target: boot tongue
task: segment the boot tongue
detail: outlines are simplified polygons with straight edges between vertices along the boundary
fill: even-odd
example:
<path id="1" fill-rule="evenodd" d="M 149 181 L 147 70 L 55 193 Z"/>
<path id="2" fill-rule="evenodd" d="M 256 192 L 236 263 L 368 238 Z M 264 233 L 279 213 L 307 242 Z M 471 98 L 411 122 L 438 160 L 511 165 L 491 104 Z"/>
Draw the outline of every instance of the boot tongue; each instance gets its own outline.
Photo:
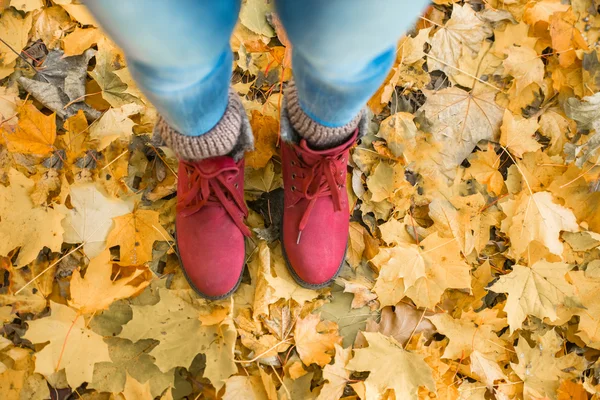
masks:
<path id="1" fill-rule="evenodd" d="M 233 158 L 226 156 L 220 156 L 218 157 L 213 157 L 202 160 L 195 163 L 197 168 L 202 174 L 208 178 L 214 177 L 226 171 L 236 171 L 238 168 Z"/>

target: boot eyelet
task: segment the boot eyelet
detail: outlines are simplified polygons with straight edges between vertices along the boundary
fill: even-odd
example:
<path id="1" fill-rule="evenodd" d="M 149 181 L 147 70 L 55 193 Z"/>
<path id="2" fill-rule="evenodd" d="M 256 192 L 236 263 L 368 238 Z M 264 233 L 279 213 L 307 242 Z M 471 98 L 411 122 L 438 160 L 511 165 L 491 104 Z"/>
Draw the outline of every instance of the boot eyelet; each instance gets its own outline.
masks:
<path id="1" fill-rule="evenodd" d="M 294 186 L 292 186 L 291 189 L 292 192 L 296 191 L 296 187 Z"/>
<path id="2" fill-rule="evenodd" d="M 234 186 L 237 190 L 239 187 L 238 183 L 235 183 Z"/>
<path id="3" fill-rule="evenodd" d="M 291 176 L 291 177 L 294 181 L 296 177 L 296 175 L 294 172 Z"/>
<path id="4" fill-rule="evenodd" d="M 291 165 L 294 166 L 296 165 L 295 161 L 291 161 Z"/>

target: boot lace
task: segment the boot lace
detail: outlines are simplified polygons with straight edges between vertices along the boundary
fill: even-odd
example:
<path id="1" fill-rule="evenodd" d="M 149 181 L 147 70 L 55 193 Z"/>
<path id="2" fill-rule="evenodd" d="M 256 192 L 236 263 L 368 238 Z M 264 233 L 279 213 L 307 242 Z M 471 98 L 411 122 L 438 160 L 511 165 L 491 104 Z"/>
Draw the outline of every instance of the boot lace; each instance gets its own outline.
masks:
<path id="1" fill-rule="evenodd" d="M 204 206 L 211 205 L 219 205 L 223 207 L 227 213 L 245 236 L 251 236 L 251 232 L 244 223 L 243 219 L 249 214 L 243 198 L 233 181 L 234 172 L 228 176 L 222 173 L 208 175 L 202 172 L 198 164 L 196 163 L 183 162 L 188 178 L 189 185 L 178 196 L 177 210 L 185 217 L 190 216 L 201 210 Z"/>
<path id="2" fill-rule="evenodd" d="M 292 166 L 296 166 L 301 172 L 300 177 L 300 189 L 292 185 L 291 191 L 297 191 L 301 197 L 308 200 L 308 204 L 302 215 L 298 228 L 298 234 L 297 243 L 299 243 L 303 231 L 306 227 L 311 213 L 317 200 L 322 197 L 330 197 L 332 198 L 335 211 L 342 211 L 342 197 L 343 183 L 345 179 L 346 165 L 343 160 L 344 154 L 325 156 L 321 157 L 317 162 L 311 165 L 306 164 L 294 151 L 295 159 L 292 163 Z M 291 175 L 295 181 L 296 172 Z"/>

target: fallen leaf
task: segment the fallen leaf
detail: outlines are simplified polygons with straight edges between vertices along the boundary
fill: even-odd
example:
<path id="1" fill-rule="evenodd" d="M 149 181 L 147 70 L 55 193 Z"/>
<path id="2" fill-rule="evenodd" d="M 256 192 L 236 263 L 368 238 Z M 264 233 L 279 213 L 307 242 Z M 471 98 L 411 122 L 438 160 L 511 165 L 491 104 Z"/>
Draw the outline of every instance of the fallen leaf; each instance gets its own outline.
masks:
<path id="1" fill-rule="evenodd" d="M 132 103 L 123 105 L 121 107 L 109 109 L 89 130 L 91 139 L 99 141 L 98 150 L 103 150 L 114 141 L 121 138 L 126 139 L 130 137 L 133 133 L 133 127 L 135 124 L 129 117 L 140 112 L 144 106 Z"/>
<path id="2" fill-rule="evenodd" d="M 0 242 L 0 256 L 5 256 L 15 248 L 20 247 L 19 255 L 14 262 L 19 267 L 27 265 L 37 257 L 39 251 L 44 247 L 56 252 L 60 250 L 63 240 L 63 229 L 61 225 L 64 215 L 55 209 L 49 208 L 34 207 L 29 194 L 33 189 L 34 183 L 18 171 L 11 169 L 9 175 L 10 186 L 6 187 L 0 185 L 0 235 L 5 239 Z"/>
<path id="3" fill-rule="evenodd" d="M 120 216 L 114 217 L 115 226 L 110 232 L 107 238 L 107 247 L 120 246 L 120 265 L 128 265 L 135 266 L 145 264 L 152 259 L 152 248 L 155 241 L 168 241 L 170 237 L 169 233 L 163 228 L 158 219 L 159 215 L 157 211 L 136 209 L 133 213 Z"/>
<path id="4" fill-rule="evenodd" d="M 510 199 L 500 204 L 503 211 L 508 217 L 502 221 L 501 231 L 507 233 L 511 241 L 511 252 L 519 257 L 533 240 L 537 241 L 545 245 L 551 253 L 561 255 L 563 250 L 563 245 L 559 238 L 560 231 L 575 232 L 579 230 L 577 222 L 572 210 L 555 203 L 552 194 L 548 192 L 541 192 L 530 194 L 523 192 L 514 200 Z"/>
<path id="5" fill-rule="evenodd" d="M 3 43 L 0 43 L 0 64 L 7 65 L 17 60 L 19 54 L 27 44 L 29 32 L 32 26 L 32 15 L 28 14 L 23 18 L 20 13 L 13 9 L 9 9 L 3 11 L 0 17 L 0 32 L 2 32 L 2 38 L 10 47 Z"/>
<path id="6" fill-rule="evenodd" d="M 35 371 L 47 377 L 64 368 L 67 381 L 71 387 L 76 388 L 85 382 L 92 382 L 94 364 L 98 362 L 110 361 L 108 349 L 101 336 L 86 328 L 84 318 L 68 307 L 54 302 L 50 302 L 51 315 L 44 318 L 28 321 L 29 328 L 23 337 L 34 343 L 51 342 L 40 351 L 36 353 Z"/>
<path id="7" fill-rule="evenodd" d="M 263 115 L 254 109 L 251 114 L 251 120 L 252 132 L 254 136 L 254 150 L 246 154 L 246 166 L 257 169 L 264 168 L 272 157 L 278 153 L 277 146 L 279 139 L 278 131 L 279 129 L 279 122 L 273 117 Z"/>
<path id="8" fill-rule="evenodd" d="M 516 156 L 522 158 L 524 153 L 529 152 L 535 152 L 543 146 L 534 139 L 535 133 L 539 127 L 538 122 L 534 119 L 526 119 L 519 117 L 515 118 L 511 112 L 505 109 L 501 131 L 500 143 L 504 146 Z"/>
<path id="9" fill-rule="evenodd" d="M 329 321 L 321 321 L 319 314 L 309 314 L 307 317 L 298 319 L 294 329 L 294 339 L 296 344 L 296 348 L 303 363 L 309 367 L 313 362 L 322 367 L 329 363 L 332 358 L 330 353 L 334 350 L 335 344 L 341 343 L 341 338 L 338 334 L 338 329 L 337 324 Z"/>
<path id="10" fill-rule="evenodd" d="M 503 62 L 506 73 L 513 76 L 516 84 L 516 90 L 517 94 L 521 93 L 523 89 L 533 83 L 541 85 L 544 78 L 545 71 L 543 62 L 534 49 L 524 46 L 518 47 L 513 45 L 507 48 L 506 52 L 508 56 Z"/>
<path id="11" fill-rule="evenodd" d="M 76 27 L 75 31 L 65 37 L 62 42 L 64 47 L 65 56 L 72 56 L 81 54 L 93 45 L 98 43 L 103 36 L 102 32 L 96 28 L 82 28 Z"/>
<path id="12" fill-rule="evenodd" d="M 566 275 L 572 267 L 565 263 L 552 263 L 542 260 L 530 267 L 522 266 L 517 264 L 513 266 L 513 272 L 502 276 L 488 289 L 497 293 L 507 293 L 507 301 L 504 309 L 507 314 L 510 327 L 512 332 L 521 327 L 522 323 L 529 314 L 541 319 L 547 318 L 551 321 L 558 319 L 557 310 L 558 305 L 565 304 L 576 305 L 574 287 L 567 282 Z"/>
<path id="13" fill-rule="evenodd" d="M 113 225 L 112 218 L 126 214 L 132 210 L 133 206 L 130 202 L 110 197 L 105 194 L 94 184 L 76 184 L 71 186 L 70 193 L 71 203 L 74 208 L 70 210 L 63 206 L 58 208 L 67 215 L 62 224 L 65 231 L 64 241 L 68 243 L 84 243 L 83 249 L 88 257 L 93 258 L 101 254 L 106 245 L 106 239 Z"/>
<path id="14" fill-rule="evenodd" d="M 464 52 L 472 57 L 477 54 L 483 41 L 492 34 L 491 29 L 481 20 L 477 16 L 469 4 L 462 6 L 454 4 L 452 10 L 452 15 L 445 25 L 436 32 L 431 39 L 431 49 L 429 53 L 430 57 L 427 62 L 431 71 L 438 69 L 443 71 L 450 75 L 457 73 L 452 67 L 458 67 L 458 62 L 461 55 Z"/>
<path id="15" fill-rule="evenodd" d="M 142 384 L 128 374 L 126 374 L 126 381 L 124 389 L 122 393 L 125 399 L 126 400 L 153 400 L 154 398 L 151 393 L 150 388 L 149 382 Z"/>
<path id="16" fill-rule="evenodd" d="M 132 274 L 125 277 L 117 275 L 114 279 L 111 278 L 112 272 L 112 264 L 110 261 L 110 252 L 106 250 L 90 261 L 90 263 L 86 269 L 85 276 L 81 277 L 81 272 L 77 270 L 73 273 L 70 283 L 70 289 L 71 299 L 68 304 L 82 314 L 92 314 L 98 311 L 108 309 L 111 303 L 117 300 L 131 297 L 141 292 L 150 282 L 146 280 L 136 279 L 146 272 L 148 272 L 142 269 L 136 269 Z"/>
<path id="17" fill-rule="evenodd" d="M 56 139 L 56 116 L 53 114 L 47 116 L 40 112 L 36 107 L 28 102 L 18 109 L 18 124 L 13 134 L 4 129 L 2 135 L 6 141 L 9 151 L 13 152 L 17 152 L 25 154 L 46 155 L 54 150 L 54 143 Z"/>
<path id="18" fill-rule="evenodd" d="M 159 289 L 160 301 L 154 305 L 133 306 L 133 318 L 124 327 L 119 336 L 135 342 L 142 339 L 154 339 L 160 342 L 149 354 L 156 359 L 156 364 L 161 371 L 165 372 L 180 366 L 188 369 L 197 353 L 205 353 L 207 365 L 205 375 L 217 389 L 221 388 L 229 377 L 238 371 L 236 365 L 233 361 L 233 351 L 237 335 L 232 323 L 226 320 L 218 325 L 204 326 L 198 318 L 199 311 L 194 304 L 179 297 L 173 291 L 165 289 Z M 191 336 L 195 337 L 194 341 L 186 340 Z M 164 332 L 171 332 L 167 336 Z"/>
<path id="19" fill-rule="evenodd" d="M 467 92 L 457 87 L 448 88 L 435 92 L 427 92 L 427 100 L 421 109 L 432 123 L 431 131 L 435 139 L 443 145 L 442 156 L 445 169 L 450 169 L 462 163 L 472 151 L 480 140 L 497 141 L 499 137 L 500 129 L 503 113 L 503 109 L 495 101 L 496 91 L 488 88 L 479 86 L 471 92 Z"/>
<path id="20" fill-rule="evenodd" d="M 354 356 L 348 363 L 346 367 L 351 370 L 358 371 L 370 371 L 370 375 L 365 381 L 367 399 L 377 399 L 388 389 L 394 389 L 396 398 L 417 400 L 418 387 L 422 386 L 434 392 L 435 384 L 432 375 L 432 370 L 423 360 L 421 356 L 407 351 L 394 339 L 378 333 L 364 332 L 363 334 L 369 344 L 368 348 L 354 350 Z"/>
<path id="21" fill-rule="evenodd" d="M 323 372 L 323 379 L 327 380 L 316 400 L 336 400 L 340 399 L 349 380 L 350 374 L 346 367 L 351 355 L 351 348 L 344 349 L 340 345 L 335 344 L 335 360 L 334 364 L 329 364 L 324 367 Z"/>

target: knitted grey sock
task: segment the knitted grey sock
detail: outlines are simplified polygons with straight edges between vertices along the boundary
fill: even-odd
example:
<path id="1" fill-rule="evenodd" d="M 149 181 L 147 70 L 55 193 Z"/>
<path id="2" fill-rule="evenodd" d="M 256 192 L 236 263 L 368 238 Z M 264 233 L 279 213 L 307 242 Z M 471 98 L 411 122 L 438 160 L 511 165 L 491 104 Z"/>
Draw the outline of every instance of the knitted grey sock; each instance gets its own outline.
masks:
<path id="1" fill-rule="evenodd" d="M 306 139 L 310 147 L 320 150 L 335 147 L 345 142 L 352 134 L 356 129 L 362 117 L 362 111 L 356 117 L 346 124 L 340 127 L 328 127 L 320 124 L 309 117 L 302 109 L 299 103 L 297 90 L 293 81 L 284 91 L 288 116 L 291 124 L 294 129 L 302 138 Z"/>
<path id="2" fill-rule="evenodd" d="M 242 104 L 237 93 L 230 88 L 228 104 L 225 112 L 220 121 L 209 131 L 199 136 L 191 136 L 182 134 L 169 126 L 169 124 L 161 117 L 155 127 L 154 134 L 159 136 L 166 145 L 172 149 L 179 158 L 191 161 L 196 161 L 207 158 L 226 155 L 230 154 L 236 147 L 243 129 L 247 124 L 247 118 Z"/>

